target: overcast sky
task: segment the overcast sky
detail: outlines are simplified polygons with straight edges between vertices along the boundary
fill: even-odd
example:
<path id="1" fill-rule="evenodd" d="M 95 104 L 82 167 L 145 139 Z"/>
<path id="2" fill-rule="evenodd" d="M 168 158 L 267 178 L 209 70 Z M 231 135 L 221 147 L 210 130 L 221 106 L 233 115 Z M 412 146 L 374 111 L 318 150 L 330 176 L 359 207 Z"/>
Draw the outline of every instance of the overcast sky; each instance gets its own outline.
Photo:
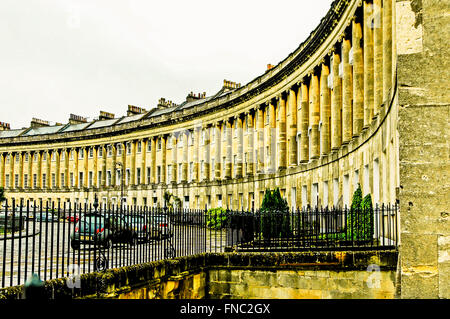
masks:
<path id="1" fill-rule="evenodd" d="M 214 94 L 221 88 L 224 78 L 244 85 L 265 72 L 267 64 L 277 64 L 297 48 L 310 34 L 330 8 L 332 0 L 229 0 L 225 1 L 205 0 L 161 0 L 157 1 L 143 0 L 114 1 L 110 0 L 0 0 L 0 121 L 10 123 L 12 128 L 29 127 L 32 116 L 55 123 L 67 123 L 70 112 L 94 120 L 101 110 L 113 113 L 118 117 L 126 114 L 127 105 L 135 105 L 149 109 L 155 107 L 159 98 L 163 97 L 178 104 L 184 101 L 189 92 L 206 92 L 207 96 Z"/>

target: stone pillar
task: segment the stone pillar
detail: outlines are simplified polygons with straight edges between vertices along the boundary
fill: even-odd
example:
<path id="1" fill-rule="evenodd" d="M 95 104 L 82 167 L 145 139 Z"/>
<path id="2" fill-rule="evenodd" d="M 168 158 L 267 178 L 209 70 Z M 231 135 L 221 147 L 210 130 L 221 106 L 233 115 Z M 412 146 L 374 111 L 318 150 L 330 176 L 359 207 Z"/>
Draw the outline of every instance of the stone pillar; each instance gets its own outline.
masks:
<path id="1" fill-rule="evenodd" d="M 56 167 L 55 168 L 55 180 L 56 188 L 59 189 L 61 188 L 61 184 L 60 171 L 61 173 L 60 164 L 60 157 L 61 149 L 56 149 L 55 152 Z"/>
<path id="2" fill-rule="evenodd" d="M 323 62 L 321 66 L 320 89 L 320 145 L 321 156 L 326 156 L 330 151 L 330 115 L 331 111 L 330 98 L 330 91 L 328 85 L 329 66 Z"/>
<path id="3" fill-rule="evenodd" d="M 177 140 L 178 136 L 177 134 L 174 134 L 168 138 L 171 138 L 172 140 L 172 154 L 171 152 L 172 158 L 171 162 L 172 168 L 172 180 L 167 182 L 176 183 L 177 181 Z"/>
<path id="4" fill-rule="evenodd" d="M 248 131 L 248 136 L 247 149 L 246 154 L 247 152 L 247 166 L 246 170 L 247 176 L 249 176 L 253 175 L 254 169 L 254 161 L 255 163 L 254 156 L 254 118 L 253 120 L 254 115 L 253 110 L 252 111 L 248 111 L 246 114 Z"/>
<path id="5" fill-rule="evenodd" d="M 225 177 L 227 179 L 231 179 L 232 173 L 231 175 L 232 167 L 232 118 L 228 118 L 226 122 L 226 128 L 227 126 L 226 133 L 226 161 L 225 166 L 226 164 Z"/>
<path id="6" fill-rule="evenodd" d="M 221 129 L 222 121 L 218 121 L 214 124 L 216 125 L 212 128 L 215 130 L 215 154 L 214 158 L 215 158 L 214 176 L 215 180 L 220 180 L 221 174 L 221 146 L 222 148 L 221 141 Z"/>
<path id="7" fill-rule="evenodd" d="M 275 172 L 276 156 L 277 156 L 276 151 L 276 144 L 277 140 L 276 133 L 276 113 L 275 109 L 276 105 L 276 101 L 271 100 L 268 104 L 269 120 L 269 133 L 268 138 L 269 152 L 268 156 L 269 162 L 269 168 L 271 173 Z"/>
<path id="8" fill-rule="evenodd" d="M 243 174 L 243 119 L 240 115 L 235 117 L 235 121 L 237 128 L 237 135 L 238 133 L 237 140 L 237 163 L 236 174 L 236 178 L 242 178 Z"/>
<path id="9" fill-rule="evenodd" d="M 4 153 L 0 153 L 0 187 L 6 188 L 5 187 L 4 179 L 5 175 L 5 157 Z"/>
<path id="10" fill-rule="evenodd" d="M 353 124 L 352 119 L 352 98 L 353 94 L 352 81 L 352 68 L 349 62 L 350 40 L 345 38 L 344 38 L 342 42 L 342 62 L 343 66 L 342 93 L 343 102 L 342 103 L 342 144 L 348 144 L 352 138 L 353 134 L 352 125 Z"/>
<path id="11" fill-rule="evenodd" d="M 374 64 L 373 41 L 373 6 L 371 2 L 366 1 L 365 0 L 363 4 L 364 8 L 363 29 L 364 39 L 363 37 L 364 43 L 363 55 L 364 65 L 364 89 L 363 87 L 364 95 L 364 117 L 363 128 L 367 128 L 370 124 L 374 114 L 373 112 L 374 106 Z"/>
<path id="12" fill-rule="evenodd" d="M 102 187 L 106 187 L 107 171 L 107 147 L 106 145 L 102 145 L 102 164 L 103 162 L 102 169 L 102 176 L 101 185 Z"/>
<path id="13" fill-rule="evenodd" d="M 151 182 L 152 184 L 156 184 L 157 173 L 156 170 L 156 143 L 157 137 L 151 137 Z"/>
<path id="14" fill-rule="evenodd" d="M 33 174 L 33 170 L 32 166 L 33 162 L 33 152 L 28 152 L 28 165 L 27 169 L 28 173 L 28 183 L 27 187 L 31 189 L 32 187 L 33 179 L 32 181 Z M 0 176 L 3 176 L 1 174 L 0 172 Z M 1 181 L 1 177 L 0 178 Z"/>
<path id="15" fill-rule="evenodd" d="M 199 177 L 199 149 L 200 145 L 199 141 L 200 137 L 200 131 L 201 127 L 194 127 L 194 141 L 193 160 L 193 181 L 197 182 L 200 180 Z"/>
<path id="16" fill-rule="evenodd" d="M 319 132 L 320 108 L 319 80 L 318 75 L 314 72 L 311 76 L 310 92 L 311 90 L 310 99 L 310 106 L 309 110 L 310 120 L 310 127 L 311 131 L 310 135 L 311 143 L 311 149 L 310 151 L 311 159 L 319 158 Z"/>
<path id="17" fill-rule="evenodd" d="M 256 113 L 257 111 L 257 148 L 258 152 L 257 165 L 257 173 L 261 174 L 264 173 L 264 105 L 262 105 L 257 108 Z"/>
<path id="18" fill-rule="evenodd" d="M 297 94 L 296 89 L 292 88 L 288 90 L 288 106 L 290 118 L 288 126 L 289 142 L 289 151 L 288 149 L 289 157 L 289 164 L 288 162 L 289 167 L 293 167 L 297 165 L 297 155 L 298 157 L 297 150 Z"/>
<path id="19" fill-rule="evenodd" d="M 211 180 L 210 179 L 210 174 L 211 170 L 210 166 L 211 158 L 211 150 L 210 135 L 210 131 L 211 127 L 212 126 L 208 125 L 205 128 L 205 141 L 204 150 L 205 148 L 204 157 L 204 179 L 207 181 Z"/>
<path id="20" fill-rule="evenodd" d="M 309 123 L 309 90 L 307 84 L 305 83 L 306 79 L 303 79 L 301 86 L 301 105 L 300 114 L 301 122 L 300 120 L 301 125 L 300 129 L 301 133 L 300 138 L 300 163 L 307 163 L 309 160 L 309 139 L 308 135 Z"/>
<path id="21" fill-rule="evenodd" d="M 18 152 L 17 156 L 19 157 L 18 178 L 19 176 L 18 186 L 19 188 L 23 188 L 23 154 L 22 152 Z"/>
<path id="22" fill-rule="evenodd" d="M 10 153 L 10 173 L 9 188 L 12 189 L 14 188 L 14 176 L 15 158 L 16 154 L 17 153 L 14 152 Z"/>
<path id="23" fill-rule="evenodd" d="M 61 151 L 64 153 L 64 170 L 63 168 L 64 176 L 64 187 L 67 188 L 69 187 L 69 177 L 70 173 L 69 162 L 69 152 L 67 148 L 66 148 Z"/>
<path id="24" fill-rule="evenodd" d="M 141 140 L 141 184 L 147 184 L 148 177 L 147 174 L 146 165 L 146 161 L 148 145 L 148 139 L 146 138 Z"/>
<path id="25" fill-rule="evenodd" d="M 161 182 L 162 184 L 166 184 L 166 164 L 167 166 L 166 157 L 167 150 L 166 146 L 166 142 L 168 137 L 168 135 L 162 135 L 161 137 L 160 135 L 161 141 L 161 165 Z"/>
<path id="26" fill-rule="evenodd" d="M 37 156 L 37 188 L 42 188 L 42 151 L 38 151 L 36 152 Z"/>
<path id="27" fill-rule="evenodd" d="M 393 81 L 392 76 L 392 0 L 383 0 L 383 49 L 383 102 L 388 102 L 386 101 L 389 97 L 389 90 L 391 89 Z"/>
<path id="28" fill-rule="evenodd" d="M 338 53 L 334 52 L 332 56 L 332 76 L 333 82 L 331 96 L 331 150 L 337 150 L 340 148 L 342 141 L 342 117 L 341 119 L 342 111 L 342 82 L 339 76 L 339 71 L 340 57 Z"/>
<path id="29" fill-rule="evenodd" d="M 364 118 L 364 75 L 363 54 L 361 46 L 362 33 L 362 29 L 361 25 L 362 24 L 353 19 L 352 24 L 352 39 L 353 61 L 353 130 L 353 137 L 358 136 L 362 130 Z"/>
<path id="30" fill-rule="evenodd" d="M 99 146 L 97 145 L 95 146 L 93 146 L 93 163 L 93 185 L 95 188 L 99 188 L 100 185 L 98 185 L 98 152 Z"/>
<path id="31" fill-rule="evenodd" d="M 383 101 L 383 43 L 382 14 L 382 0 L 374 0 L 373 3 L 373 46 L 374 62 L 373 66 L 374 72 L 374 93 L 373 112 L 375 117 L 379 113 L 379 109 Z"/>
<path id="32" fill-rule="evenodd" d="M 85 170 L 84 177 L 84 187 L 87 188 L 88 188 L 89 184 L 88 185 L 89 167 L 88 157 L 89 151 L 89 147 L 85 147 L 84 150 L 84 172 Z"/>
<path id="33" fill-rule="evenodd" d="M 47 175 L 46 186 L 49 190 L 50 189 L 52 185 L 51 184 L 51 161 L 53 150 L 48 150 L 47 155 L 47 164 L 46 169 Z M 85 160 L 86 158 L 86 152 L 85 155 Z"/>
<path id="34" fill-rule="evenodd" d="M 277 111 L 279 123 L 278 128 L 278 136 L 279 138 L 277 142 L 279 146 L 278 149 L 278 154 L 275 155 L 278 156 L 278 165 L 277 169 L 280 170 L 286 169 L 287 165 L 287 149 L 286 134 L 287 136 L 286 127 L 286 105 L 287 95 L 283 92 L 279 97 L 278 102 L 278 106 Z"/>
<path id="35" fill-rule="evenodd" d="M 131 146 L 131 164 L 130 162 L 131 170 L 130 174 L 131 180 L 131 181 L 130 185 L 134 185 L 133 186 L 137 185 L 136 180 L 136 166 L 137 168 L 136 161 L 136 154 L 137 142 L 136 140 L 132 140 L 131 142 L 130 140 Z"/>
<path id="36" fill-rule="evenodd" d="M 185 131 L 182 135 L 183 141 L 183 152 L 182 171 L 182 182 L 187 182 L 188 178 L 188 156 L 189 144 L 188 137 L 189 131 Z"/>

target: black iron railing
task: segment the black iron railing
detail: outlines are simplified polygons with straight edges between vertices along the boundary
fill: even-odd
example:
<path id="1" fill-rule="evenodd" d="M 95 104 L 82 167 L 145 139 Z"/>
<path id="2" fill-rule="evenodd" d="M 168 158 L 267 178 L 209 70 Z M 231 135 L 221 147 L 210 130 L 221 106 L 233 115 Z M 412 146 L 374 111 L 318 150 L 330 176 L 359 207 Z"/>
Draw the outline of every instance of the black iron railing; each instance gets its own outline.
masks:
<path id="1" fill-rule="evenodd" d="M 27 206 L 17 206 L 13 200 L 11 206 L 5 205 L 6 209 L 0 212 L 0 288 L 22 284 L 35 273 L 43 280 L 66 277 L 96 271 L 206 252 L 243 251 L 266 251 L 329 250 L 395 248 L 397 244 L 397 206 L 383 206 L 368 211 L 353 211 L 346 209 L 310 209 L 264 212 L 220 211 L 210 212 L 203 210 L 126 206 L 112 206 L 100 208 L 96 205 L 79 205 L 67 203 L 61 205 L 27 202 Z"/>

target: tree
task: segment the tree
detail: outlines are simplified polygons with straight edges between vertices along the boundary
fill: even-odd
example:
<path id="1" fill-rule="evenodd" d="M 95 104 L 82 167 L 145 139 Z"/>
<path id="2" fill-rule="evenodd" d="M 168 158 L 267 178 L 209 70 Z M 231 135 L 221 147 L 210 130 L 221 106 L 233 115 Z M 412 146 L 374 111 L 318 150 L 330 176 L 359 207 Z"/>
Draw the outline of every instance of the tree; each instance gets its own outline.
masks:
<path id="1" fill-rule="evenodd" d="M 276 189 L 272 191 L 267 189 L 264 196 L 260 211 L 261 213 L 261 229 L 263 237 L 268 239 L 272 238 L 287 237 L 291 232 L 290 228 L 289 215 L 289 208 L 286 199 L 282 198 L 280 192 L 277 187 Z"/>
<path id="2" fill-rule="evenodd" d="M 358 187 L 355 191 L 353 195 L 352 202 L 350 210 L 347 215 L 347 227 L 346 231 L 348 239 L 355 240 L 371 240 L 373 235 L 374 228 L 373 221 L 373 208 L 371 196 L 370 194 L 366 195 L 363 199 L 362 195 L 362 191 L 360 186 L 358 183 Z"/>

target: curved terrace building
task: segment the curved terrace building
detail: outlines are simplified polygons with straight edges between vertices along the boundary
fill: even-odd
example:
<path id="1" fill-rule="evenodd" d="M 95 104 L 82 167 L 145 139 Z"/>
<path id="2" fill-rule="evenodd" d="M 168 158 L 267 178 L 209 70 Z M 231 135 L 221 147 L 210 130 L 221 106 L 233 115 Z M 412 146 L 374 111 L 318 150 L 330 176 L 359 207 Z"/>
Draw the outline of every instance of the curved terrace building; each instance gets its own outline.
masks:
<path id="1" fill-rule="evenodd" d="M 396 125 L 398 109 L 396 83 L 395 16 L 393 12 L 393 1 L 342 1 L 335 2 L 319 25 L 301 45 L 276 66 L 269 65 L 265 73 L 244 86 L 224 79 L 223 89 L 211 96 L 190 93 L 184 103 L 176 104 L 161 98 L 156 108 L 148 110 L 129 105 L 127 116 L 119 117 L 101 111 L 98 119 L 90 122 L 80 116 L 70 115 L 69 123 L 51 126 L 45 121 L 33 119 L 28 129 L 0 130 L 0 186 L 7 188 L 7 197 L 19 200 L 92 202 L 96 192 L 102 204 L 118 204 L 123 195 L 128 204 L 147 205 L 163 205 L 162 197 L 166 189 L 180 198 L 184 207 L 198 208 L 223 206 L 234 209 L 259 208 L 265 189 L 279 187 L 290 206 L 299 207 L 307 205 L 349 205 L 353 191 L 360 184 L 364 193 L 371 193 L 376 203 L 394 203 L 399 185 L 398 134 Z"/>

